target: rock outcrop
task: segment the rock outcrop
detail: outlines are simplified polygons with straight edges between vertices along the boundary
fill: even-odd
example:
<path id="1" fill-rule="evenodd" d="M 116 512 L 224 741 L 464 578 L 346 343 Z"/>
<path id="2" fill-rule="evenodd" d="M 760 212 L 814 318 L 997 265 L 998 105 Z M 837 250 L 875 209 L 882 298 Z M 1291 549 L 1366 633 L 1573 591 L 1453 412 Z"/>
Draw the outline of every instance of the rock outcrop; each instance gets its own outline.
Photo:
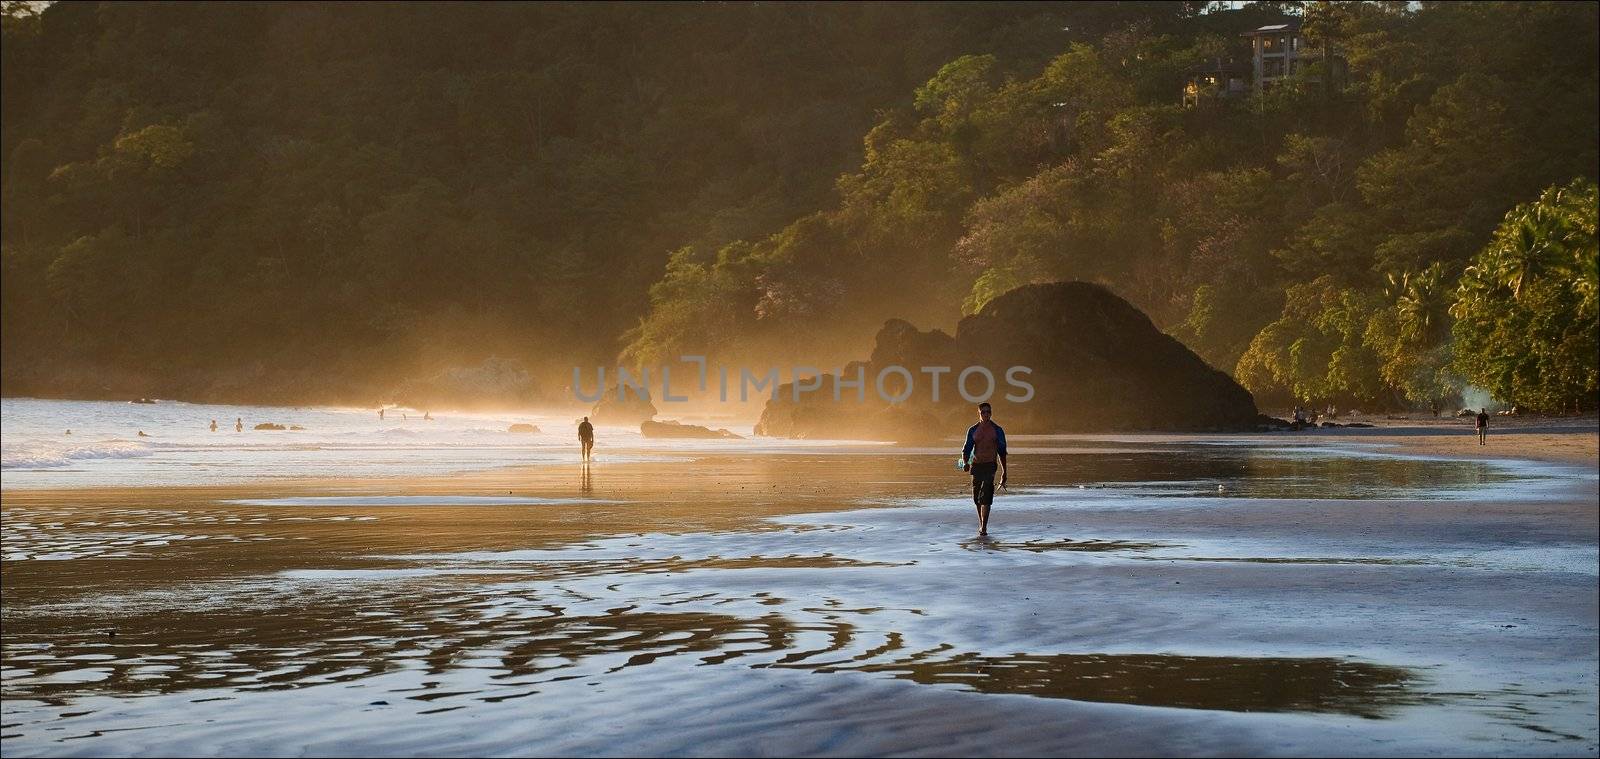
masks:
<path id="1" fill-rule="evenodd" d="M 937 330 L 924 332 L 901 320 L 889 320 L 879 332 L 870 361 L 848 364 L 839 374 L 849 382 L 865 375 L 865 401 L 854 387 L 843 386 L 835 401 L 835 375 L 825 375 L 818 390 L 803 393 L 796 402 L 793 383 L 780 387 L 776 398 L 768 403 L 756 428 L 757 435 L 811 438 L 915 440 L 959 435 L 975 418 L 972 401 L 964 399 L 957 385 L 960 372 L 969 367 L 984 367 L 995 380 L 991 398 L 997 420 L 1011 433 L 1142 431 L 1256 431 L 1259 417 L 1251 395 L 1226 374 L 1211 367 L 1175 339 L 1160 332 L 1142 312 L 1101 286 L 1078 281 L 1025 286 L 1002 295 L 959 323 L 954 337 Z M 890 367 L 903 367 L 905 374 L 887 373 L 882 386 L 890 396 L 907 396 L 892 404 L 879 396 L 876 379 Z M 989 385 L 982 373 L 972 373 L 966 384 L 970 395 L 983 396 Z M 948 372 L 932 374 L 924 367 L 949 367 Z M 913 384 L 905 394 L 906 376 Z"/>
<path id="2" fill-rule="evenodd" d="M 704 426 L 683 424 L 674 420 L 653 421 L 647 420 L 640 423 L 641 434 L 647 438 L 688 438 L 711 439 L 742 439 L 742 437 L 725 429 L 719 429 L 713 430 Z"/>
<path id="3" fill-rule="evenodd" d="M 532 434 L 540 431 L 536 425 L 529 423 L 514 423 L 508 426 L 508 432 L 515 433 L 519 433 Z"/>
<path id="4" fill-rule="evenodd" d="M 631 426 L 653 419 L 658 410 L 651 401 L 648 391 L 630 387 L 620 390 L 614 386 L 606 390 L 589 414 L 591 424 Z"/>

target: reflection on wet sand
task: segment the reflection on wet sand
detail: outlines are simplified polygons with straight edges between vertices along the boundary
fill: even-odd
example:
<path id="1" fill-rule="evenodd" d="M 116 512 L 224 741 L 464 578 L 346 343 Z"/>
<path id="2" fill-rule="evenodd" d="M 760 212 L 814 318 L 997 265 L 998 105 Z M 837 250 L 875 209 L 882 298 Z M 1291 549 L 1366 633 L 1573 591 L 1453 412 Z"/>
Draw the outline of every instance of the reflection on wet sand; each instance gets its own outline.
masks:
<path id="1" fill-rule="evenodd" d="M 1420 566 L 1429 564 L 1429 561 L 1416 559 L 1345 557 L 1184 557 L 1166 557 L 1161 560 L 1176 560 L 1198 562 L 1228 562 L 1274 564 L 1320 564 L 1337 565 L 1342 564 L 1392 566 Z"/>
<path id="2" fill-rule="evenodd" d="M 1033 552 L 1062 551 L 1093 552 L 1134 551 L 1146 551 L 1155 549 L 1181 547 L 1175 544 L 1167 543 L 1115 540 L 1099 540 L 1095 539 L 1075 540 L 1040 540 L 1016 542 L 1008 542 L 980 539 L 961 543 L 962 547 L 971 550 L 1019 550 Z"/>
<path id="3" fill-rule="evenodd" d="M 91 631 L 5 647 L 4 696 L 64 706 L 78 695 L 279 690 L 352 681 L 402 669 L 415 669 L 438 679 L 460 670 L 477 670 L 486 677 L 467 689 L 445 689 L 442 678 L 394 692 L 398 697 L 427 702 L 458 697 L 493 702 L 534 695 L 542 684 L 593 675 L 609 675 L 671 657 L 694 656 L 700 665 L 719 665 L 742 658 L 750 667 L 881 674 L 930 685 L 960 685 L 973 691 L 1104 702 L 1218 710 L 1333 712 L 1375 718 L 1400 705 L 1423 703 L 1424 697 L 1412 688 L 1416 676 L 1401 668 L 1327 658 L 1264 658 L 1089 654 L 986 656 L 941 645 L 907 655 L 900 632 L 876 633 L 839 620 L 838 611 L 869 613 L 879 610 L 806 609 L 802 612 L 831 612 L 820 622 L 798 623 L 777 611 L 753 618 L 722 614 L 638 612 L 625 605 L 602 615 L 568 616 L 563 606 L 519 604 L 516 613 L 492 619 L 480 615 L 488 599 L 417 599 L 406 619 L 380 613 L 349 614 L 334 606 L 279 610 L 276 614 L 208 613 L 201 624 L 175 625 L 161 618 L 119 618 L 122 635 L 113 637 Z M 586 663 L 624 653 L 626 659 L 598 670 Z"/>
<path id="4" fill-rule="evenodd" d="M 117 618 L 120 635 L 82 629 L 62 636 L 34 629 L 17 637 L 33 641 L 6 644 L 3 693 L 6 699 L 28 699 L 65 706 L 75 696 L 98 694 L 132 695 L 194 691 L 240 692 L 291 689 L 320 684 L 347 682 L 409 667 L 437 677 L 459 670 L 482 670 L 494 689 L 476 692 L 433 692 L 439 684 L 426 682 L 410 698 L 427 701 L 460 694 L 492 702 L 530 693 L 541 682 L 560 680 L 587 660 L 627 653 L 630 658 L 603 671 L 608 674 L 671 656 L 705 654 L 704 663 L 718 663 L 749 654 L 784 651 L 791 646 L 797 627 L 776 613 L 752 619 L 705 613 L 637 613 L 623 606 L 600 615 L 571 616 L 559 605 L 518 606 L 515 614 L 497 618 L 480 617 L 485 598 L 473 604 L 436 598 L 419 600 L 404 616 L 378 611 L 358 612 L 327 606 L 275 610 L 272 614 L 212 612 L 180 624 L 166 616 Z"/>
<path id="5" fill-rule="evenodd" d="M 789 515 L 896 504 L 963 491 L 944 457 L 786 455 L 706 458 L 689 473 L 664 465 L 489 473 L 392 486 L 380 483 L 199 490 L 6 493 L 3 551 L 6 596 L 0 670 L 8 750 L 59 750 L 63 723 L 95 737 L 125 700 L 172 693 L 187 701 L 236 700 L 244 712 L 278 702 L 258 693 L 304 689 L 438 712 L 471 709 L 543 693 L 569 698 L 578 686 L 649 699 L 662 681 L 696 673 L 751 686 L 724 695 L 741 702 L 767 684 L 804 680 L 822 698 L 839 680 L 974 701 L 988 694 L 1236 712 L 1303 712 L 1382 719 L 1481 699 L 1496 720 L 1577 740 L 1589 739 L 1568 717 L 1592 706 L 1586 695 L 1552 706 L 1545 694 L 1437 694 L 1414 670 L 1345 656 L 1433 667 L 1446 656 L 1434 649 L 1374 646 L 1357 632 L 1311 638 L 1288 619 L 1326 603 L 1351 609 L 1341 587 L 1360 587 L 1364 604 L 1412 613 L 1402 637 L 1440 614 L 1427 603 L 1419 614 L 1385 565 L 1427 564 L 1459 587 L 1468 583 L 1430 556 L 1439 544 L 1326 537 L 1302 558 L 1294 558 L 1299 532 L 1273 543 L 1194 531 L 1217 503 L 1150 499 L 1109 526 L 1082 515 L 1069 494 L 1005 512 L 1007 539 L 970 540 L 970 505 L 934 503 L 899 512 L 799 520 Z M 1310 494 L 1334 481 L 1341 492 L 1423 495 L 1503 478 L 1478 464 L 1284 461 L 1240 451 L 1204 451 L 1189 457 L 1160 453 L 1035 457 L 1028 462 L 1033 484 L 1065 491 L 1080 482 L 1125 482 L 1166 495 L 1225 479 L 1229 495 Z M 1235 593 L 1278 606 L 1286 618 L 1250 622 L 1304 658 L 1258 657 L 1253 629 L 1230 626 Z M 990 573 L 1011 583 L 974 595 L 969 584 Z M 116 754 L 119 743 L 72 742 L 73 749 Z M 1275 536 L 1272 517 L 1249 526 Z M 1275 521 L 1299 520 L 1293 503 Z M 1169 516 L 1187 508 L 1185 530 Z M 513 506 L 468 505 L 490 498 Z"/>
<path id="6" fill-rule="evenodd" d="M 1269 456 L 1225 449 L 1175 456 L 1164 452 L 1106 457 L 1070 456 L 1049 479 L 1115 494 L 1181 498 L 1206 497 L 1293 499 L 1373 499 L 1422 498 L 1437 500 L 1463 500 L 1474 489 L 1511 482 L 1515 478 L 1485 461 L 1448 461 L 1394 458 L 1327 456 L 1308 450 Z"/>
<path id="7" fill-rule="evenodd" d="M 958 685 L 982 693 L 1018 694 L 1085 701 L 1247 712 L 1329 712 L 1372 718 L 1384 717 L 1397 706 L 1423 703 L 1426 697 L 1411 688 L 1416 676 L 1402 668 L 1328 658 L 1254 658 L 1137 654 L 1131 655 L 1081 654 L 986 656 L 971 652 L 952 652 L 949 646 L 940 646 L 887 663 L 826 667 L 820 671 L 853 671 L 882 673 L 924 684 Z"/>

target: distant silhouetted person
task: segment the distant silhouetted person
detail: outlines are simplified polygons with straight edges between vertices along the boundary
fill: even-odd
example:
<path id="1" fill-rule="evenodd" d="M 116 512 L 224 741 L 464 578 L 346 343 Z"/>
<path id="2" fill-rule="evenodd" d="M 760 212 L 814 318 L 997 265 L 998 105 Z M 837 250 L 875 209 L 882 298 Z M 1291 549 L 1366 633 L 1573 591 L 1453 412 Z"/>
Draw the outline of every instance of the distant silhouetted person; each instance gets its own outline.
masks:
<path id="1" fill-rule="evenodd" d="M 384 408 L 380 407 L 378 411 L 378 415 L 381 421 L 384 419 L 385 412 Z"/>
<path id="2" fill-rule="evenodd" d="M 431 412 L 425 412 L 423 420 L 428 421 L 432 421 Z"/>
<path id="3" fill-rule="evenodd" d="M 217 431 L 218 427 L 216 419 L 211 419 L 209 426 L 210 431 L 213 432 Z"/>
<path id="4" fill-rule="evenodd" d="M 582 460 L 587 463 L 591 458 L 591 453 L 594 442 L 594 428 L 586 415 L 578 426 L 578 436 L 580 441 L 582 453 Z"/>
<path id="5" fill-rule="evenodd" d="M 1485 408 L 1480 408 L 1480 412 L 1476 415 L 1476 428 L 1478 439 L 1480 445 L 1486 445 L 1486 434 L 1489 417 Z"/>
<path id="6" fill-rule="evenodd" d="M 1005 487 L 1009 471 L 1006 461 L 1006 445 L 1003 429 L 992 421 L 992 407 L 988 402 L 978 404 L 979 422 L 969 428 L 962 454 L 962 471 L 970 471 L 972 477 L 973 497 L 979 520 L 979 536 L 987 535 L 987 526 L 994 497 L 995 475 L 1000 470 L 1000 486 Z"/>
<path id="7" fill-rule="evenodd" d="M 236 424 L 235 426 L 236 432 L 242 432 L 243 430 L 242 418 L 236 418 Z"/>
<path id="8" fill-rule="evenodd" d="M 137 433 L 138 438 L 139 437 L 149 437 L 149 435 L 140 429 Z"/>
<path id="9" fill-rule="evenodd" d="M 65 433 L 65 435 L 69 435 L 69 437 L 72 433 L 73 432 L 69 429 L 67 429 Z"/>

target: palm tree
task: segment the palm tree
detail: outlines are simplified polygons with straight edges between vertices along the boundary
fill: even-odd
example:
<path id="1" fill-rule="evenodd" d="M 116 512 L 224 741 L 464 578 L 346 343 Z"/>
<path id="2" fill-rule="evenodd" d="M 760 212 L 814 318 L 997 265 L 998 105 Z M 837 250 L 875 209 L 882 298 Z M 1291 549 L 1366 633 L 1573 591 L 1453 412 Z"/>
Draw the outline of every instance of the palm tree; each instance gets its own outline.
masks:
<path id="1" fill-rule="evenodd" d="M 1520 299 L 1524 286 L 1542 271 L 1552 245 L 1548 221 L 1541 205 L 1531 210 L 1519 209 L 1520 215 L 1509 232 L 1499 239 L 1499 276 L 1502 282 L 1512 288 L 1513 299 Z"/>
<path id="2" fill-rule="evenodd" d="M 1435 342 L 1443 339 L 1448 332 L 1449 292 L 1445 285 L 1445 268 L 1441 262 L 1436 262 L 1420 272 L 1403 274 L 1397 281 L 1391 274 L 1391 292 L 1395 302 L 1401 336 L 1411 343 Z"/>

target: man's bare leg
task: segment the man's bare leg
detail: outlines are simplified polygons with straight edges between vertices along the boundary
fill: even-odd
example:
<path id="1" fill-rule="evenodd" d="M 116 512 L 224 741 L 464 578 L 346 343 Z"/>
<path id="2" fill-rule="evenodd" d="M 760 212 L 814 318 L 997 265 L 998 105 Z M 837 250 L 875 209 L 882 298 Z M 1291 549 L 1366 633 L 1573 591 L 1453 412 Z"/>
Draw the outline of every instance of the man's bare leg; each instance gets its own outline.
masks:
<path id="1" fill-rule="evenodd" d="M 991 506 L 986 504 L 978 506 L 979 524 L 979 536 L 987 535 L 987 523 L 989 519 Z"/>

